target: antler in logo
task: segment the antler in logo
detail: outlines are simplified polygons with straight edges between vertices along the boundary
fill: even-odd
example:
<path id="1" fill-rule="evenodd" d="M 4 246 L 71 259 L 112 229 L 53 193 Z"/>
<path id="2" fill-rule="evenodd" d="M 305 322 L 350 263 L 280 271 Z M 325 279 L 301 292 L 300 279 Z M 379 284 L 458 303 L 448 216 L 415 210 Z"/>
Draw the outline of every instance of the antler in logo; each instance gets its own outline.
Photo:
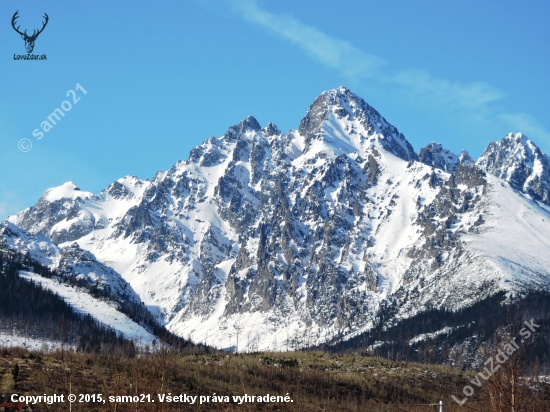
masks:
<path id="1" fill-rule="evenodd" d="M 19 16 L 18 15 L 18 11 L 16 11 L 12 18 L 12 26 L 17 33 L 19 33 L 25 42 L 25 46 L 28 53 L 32 53 L 33 51 L 35 42 L 38 36 L 44 29 L 49 21 L 49 17 L 45 12 L 44 16 L 45 20 L 43 23 L 43 27 L 39 30 L 34 30 L 32 35 L 30 37 L 27 33 L 27 29 L 25 32 L 21 32 L 19 29 L 20 26 L 16 27 L 16 20 Z"/>

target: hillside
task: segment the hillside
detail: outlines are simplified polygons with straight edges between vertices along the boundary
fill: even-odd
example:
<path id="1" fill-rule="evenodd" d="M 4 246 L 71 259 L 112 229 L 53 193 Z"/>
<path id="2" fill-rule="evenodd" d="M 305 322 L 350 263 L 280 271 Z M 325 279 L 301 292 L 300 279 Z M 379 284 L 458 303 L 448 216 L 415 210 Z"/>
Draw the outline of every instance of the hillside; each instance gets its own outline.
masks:
<path id="1" fill-rule="evenodd" d="M 152 410 L 173 411 L 187 409 L 206 411 L 226 410 L 253 411 L 364 411 L 381 412 L 391 410 L 411 412 L 433 412 L 434 407 L 426 404 L 437 404 L 443 399 L 446 411 L 473 410 L 480 412 L 490 411 L 487 384 L 478 389 L 463 409 L 458 407 L 450 395 L 460 395 L 464 386 L 473 378 L 474 373 L 438 366 L 384 360 L 379 358 L 345 355 L 332 355 L 322 352 L 278 353 L 265 353 L 230 356 L 217 354 L 176 356 L 160 349 L 152 356 L 132 359 L 123 357 L 108 358 L 92 354 L 68 353 L 63 362 L 58 355 L 47 355 L 17 350 L 3 350 L 0 359 L 0 370 L 3 386 L 0 390 L 6 398 L 14 386 L 12 371 L 16 362 L 19 366 L 18 394 L 57 393 L 69 393 L 69 381 L 73 393 L 101 393 L 106 402 L 84 402 L 71 405 L 81 411 L 114 410 L 119 411 Z M 532 387 L 521 411 L 544 412 L 550 400 L 550 386 L 542 381 L 530 383 Z M 232 398 L 245 396 L 287 396 L 292 402 L 246 402 Z M 139 403 L 117 402 L 116 396 L 134 396 L 140 394 L 150 394 L 155 403 Z M 174 396 L 185 395 L 186 402 L 159 402 L 159 394 Z M 44 411 L 56 405 L 32 405 L 33 411 Z M 67 403 L 56 406 L 68 407 Z"/>
<path id="2" fill-rule="evenodd" d="M 501 295 L 500 305 L 516 298 L 550 290 L 550 222 L 548 157 L 528 138 L 518 132 L 490 145 L 476 162 L 465 152 L 455 155 L 434 142 L 416 153 L 403 134 L 372 107 L 345 87 L 325 91 L 314 100 L 296 130 L 283 133 L 272 122 L 263 127 L 251 115 L 219 137 L 211 137 L 192 150 L 187 160 L 179 161 L 168 170 L 159 172 L 150 180 L 129 176 L 117 180 L 96 195 L 82 190 L 72 181 L 46 191 L 35 205 L 4 221 L 3 237 L 11 249 L 27 253 L 53 269 L 107 292 L 118 302 L 143 303 L 153 318 L 179 337 L 237 351 L 284 350 L 349 340 L 378 327 L 382 315 L 385 329 L 432 310 L 459 312 Z"/>

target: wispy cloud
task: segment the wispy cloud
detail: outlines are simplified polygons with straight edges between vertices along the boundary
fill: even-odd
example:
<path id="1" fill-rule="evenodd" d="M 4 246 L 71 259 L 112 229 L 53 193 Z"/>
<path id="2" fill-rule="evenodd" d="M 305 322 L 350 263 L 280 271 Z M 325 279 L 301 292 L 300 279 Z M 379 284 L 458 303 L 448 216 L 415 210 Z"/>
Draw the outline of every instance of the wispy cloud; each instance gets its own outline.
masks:
<path id="1" fill-rule="evenodd" d="M 380 68 L 386 64 L 384 60 L 376 56 L 364 52 L 348 42 L 334 38 L 313 27 L 305 25 L 290 15 L 275 15 L 261 8 L 256 0 L 230 0 L 239 14 L 246 20 L 262 27 L 300 47 L 310 58 L 331 68 L 338 70 L 343 76 L 353 79 L 372 78 L 380 73 Z"/>
<path id="2" fill-rule="evenodd" d="M 531 133 L 534 137 L 547 139 L 550 133 L 530 115 L 522 113 L 505 113 L 494 104 L 505 97 L 505 93 L 491 85 L 483 82 L 464 83 L 433 77 L 427 71 L 420 69 L 411 69 L 392 72 L 391 68 L 385 60 L 377 56 L 364 52 L 348 42 L 330 36 L 316 28 L 305 24 L 290 15 L 273 14 L 261 7 L 257 0 L 229 0 L 235 10 L 242 18 L 271 32 L 299 47 L 312 59 L 328 67 L 336 70 L 343 76 L 354 82 L 358 82 L 368 79 L 396 87 L 402 96 L 406 97 L 418 104 L 428 107 L 440 108 L 445 107 L 455 112 L 470 114 L 474 118 L 484 121 L 503 121 L 517 131 L 523 130 L 527 134 Z"/>
<path id="3" fill-rule="evenodd" d="M 504 93 L 488 84 L 483 82 L 467 83 L 454 82 L 447 80 L 432 77 L 429 73 L 424 70 L 418 69 L 408 69 L 380 79 L 382 79 L 396 84 L 402 87 L 404 91 L 416 100 L 420 99 L 433 104 L 439 105 L 443 104 L 447 106 L 462 109 L 473 110 L 486 109 L 490 104 L 499 100 L 506 96 Z"/>
<path id="4" fill-rule="evenodd" d="M 515 131 L 520 131 L 528 136 L 533 137 L 535 136 L 546 140 L 550 140 L 550 132 L 531 115 L 526 113 L 502 113 L 498 115 L 499 118 L 510 126 L 516 128 Z"/>

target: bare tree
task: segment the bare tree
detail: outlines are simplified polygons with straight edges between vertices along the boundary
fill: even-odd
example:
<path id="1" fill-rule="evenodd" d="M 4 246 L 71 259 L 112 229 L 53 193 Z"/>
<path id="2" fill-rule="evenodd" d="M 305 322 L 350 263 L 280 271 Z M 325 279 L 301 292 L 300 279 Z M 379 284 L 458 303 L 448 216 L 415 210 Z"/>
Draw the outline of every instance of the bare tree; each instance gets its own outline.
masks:
<path id="1" fill-rule="evenodd" d="M 230 353 L 233 353 L 232 346 L 232 341 L 231 339 L 233 335 L 230 331 L 228 334 L 229 338 L 230 346 L 229 344 Z"/>
<path id="2" fill-rule="evenodd" d="M 248 331 L 247 334 L 247 346 L 246 344 L 247 350 L 248 352 L 252 352 L 253 345 L 253 341 L 251 341 L 251 331 Z"/>
<path id="3" fill-rule="evenodd" d="M 500 338 L 496 340 L 494 346 L 496 353 L 487 358 L 485 372 L 489 377 L 487 382 L 491 408 L 493 412 L 519 412 L 525 410 L 527 403 L 532 401 L 532 392 L 524 376 L 526 372 L 526 356 L 529 346 L 530 339 L 537 325 L 532 322 L 520 324 L 515 323 L 511 326 L 508 333 L 503 334 Z"/>
<path id="4" fill-rule="evenodd" d="M 65 319 L 64 314 L 62 314 L 61 319 L 60 330 L 61 350 L 61 357 L 62 363 L 64 360 L 64 346 L 66 338 L 66 330 Z"/>
<path id="5" fill-rule="evenodd" d="M 235 353 L 238 353 L 239 345 L 239 335 L 240 333 L 243 329 L 243 327 L 239 325 L 235 324 L 233 326 L 236 331 L 237 342 L 236 343 L 236 348 Z"/>

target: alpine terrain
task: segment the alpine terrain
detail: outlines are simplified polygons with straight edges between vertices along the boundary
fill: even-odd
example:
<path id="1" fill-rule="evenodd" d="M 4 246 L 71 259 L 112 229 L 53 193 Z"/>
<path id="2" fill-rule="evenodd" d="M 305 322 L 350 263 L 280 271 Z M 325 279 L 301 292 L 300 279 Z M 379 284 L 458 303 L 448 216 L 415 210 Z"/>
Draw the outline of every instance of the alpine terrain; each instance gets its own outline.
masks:
<path id="1" fill-rule="evenodd" d="M 81 190 L 72 181 L 46 191 L 34 206 L 6 219 L 0 232 L 6 247 L 21 252 L 62 273 L 71 273 L 89 283 L 108 288 L 119 299 L 141 302 L 174 334 L 213 346 L 248 351 L 271 349 L 284 350 L 352 339 L 376 326 L 387 307 L 395 308 L 382 320 L 387 327 L 434 308 L 458 312 L 503 292 L 507 300 L 534 291 L 550 291 L 550 158 L 522 133 L 507 134 L 500 142 L 491 143 L 476 162 L 464 150 L 459 156 L 432 142 L 417 153 L 403 135 L 366 102 L 342 86 L 323 93 L 314 100 L 296 130 L 283 133 L 272 122 L 263 127 L 252 116 L 229 128 L 223 136 L 208 138 L 185 159 L 145 181 L 132 175 L 119 179 L 95 195 Z"/>

